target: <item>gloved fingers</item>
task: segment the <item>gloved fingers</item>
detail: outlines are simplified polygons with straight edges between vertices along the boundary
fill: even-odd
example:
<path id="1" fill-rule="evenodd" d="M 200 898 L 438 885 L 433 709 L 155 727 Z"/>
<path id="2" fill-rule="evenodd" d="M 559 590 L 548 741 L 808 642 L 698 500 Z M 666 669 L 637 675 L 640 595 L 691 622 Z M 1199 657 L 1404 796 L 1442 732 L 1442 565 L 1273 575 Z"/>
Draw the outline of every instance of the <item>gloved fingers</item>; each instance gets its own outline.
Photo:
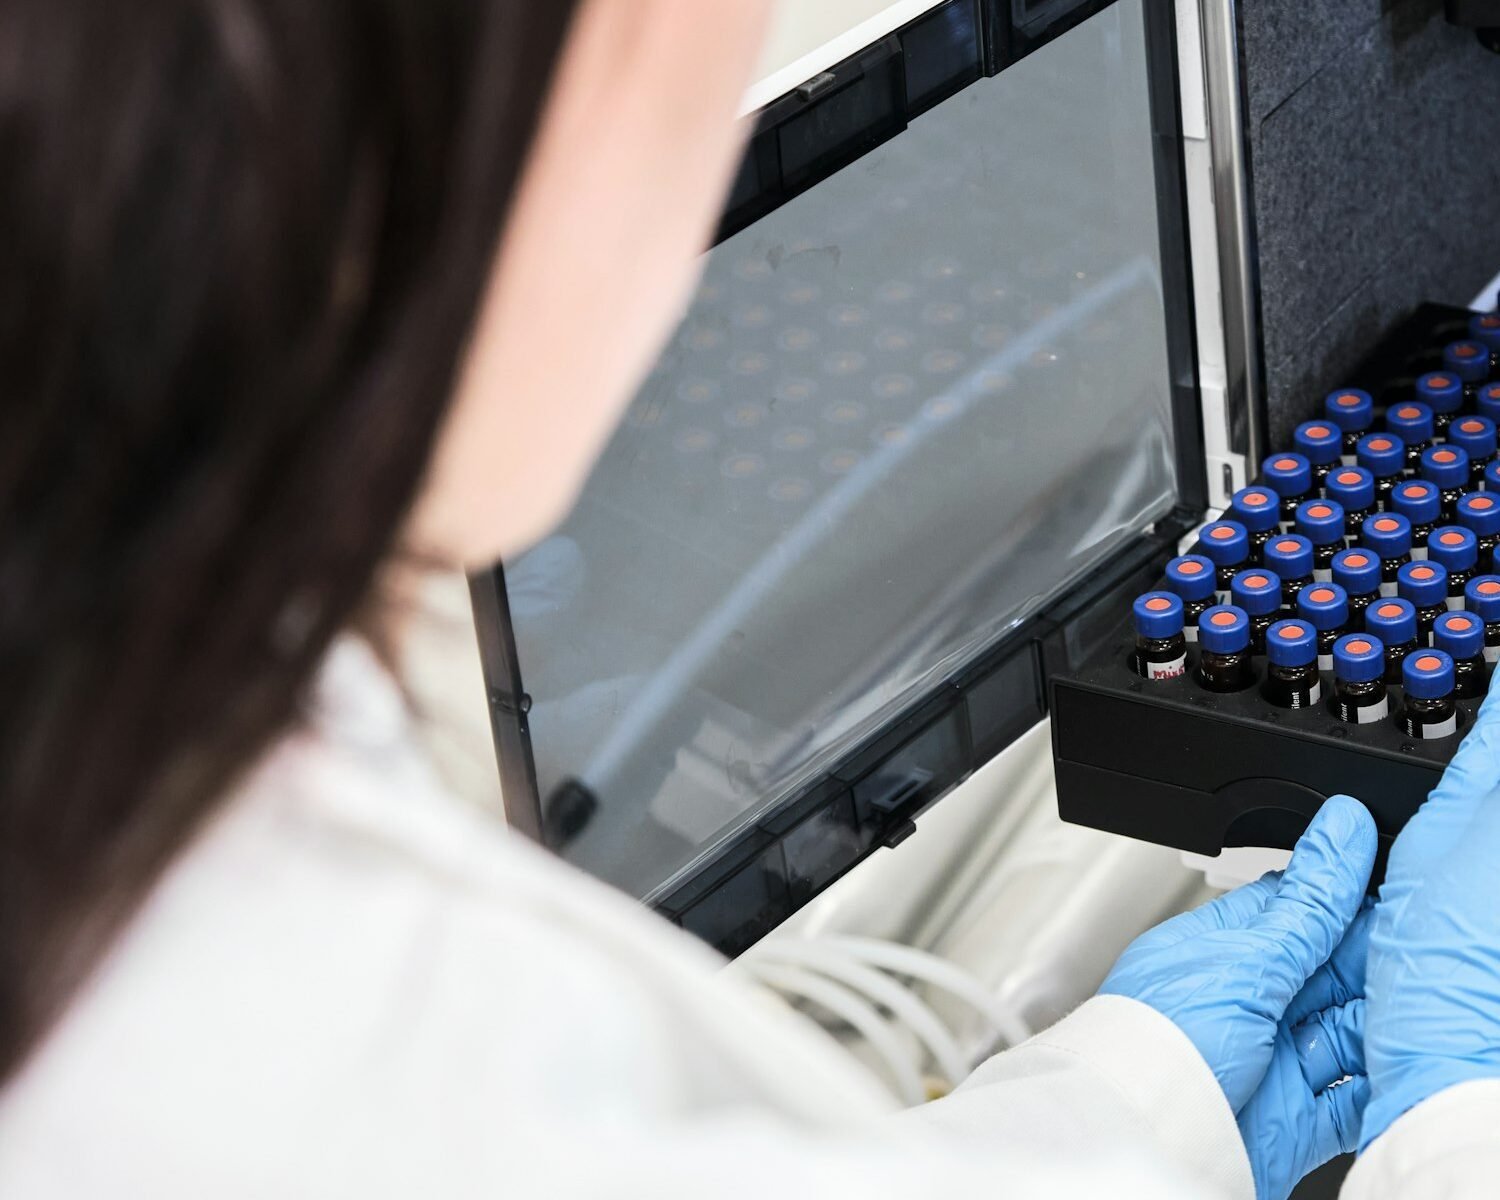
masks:
<path id="1" fill-rule="evenodd" d="M 1161 944 L 1172 944 L 1207 932 L 1244 928 L 1263 911 L 1268 901 L 1280 885 L 1282 872 L 1273 871 L 1252 882 L 1233 889 L 1196 908 L 1172 918 L 1158 927 L 1154 934 Z"/>
<path id="2" fill-rule="evenodd" d="M 1371 928 L 1374 921 L 1374 908 L 1367 900 L 1327 962 L 1316 971 L 1288 1006 L 1283 1019 L 1290 1025 L 1295 1026 L 1323 1010 L 1340 1006 L 1365 995 L 1366 973 Z"/>
<path id="3" fill-rule="evenodd" d="M 1354 1152 L 1358 1147 L 1364 1112 L 1372 1093 L 1368 1077 L 1361 1075 L 1324 1091 L 1316 1097 L 1313 1136 L 1308 1171 L 1316 1169 L 1340 1154 Z"/>
<path id="4" fill-rule="evenodd" d="M 1360 999 L 1315 1014 L 1293 1027 L 1291 1033 L 1302 1075 L 1312 1093 L 1320 1093 L 1344 1078 L 1365 1075 L 1364 1037 L 1365 1001 Z"/>
<path id="5" fill-rule="evenodd" d="M 1375 858 L 1377 840 L 1374 819 L 1359 802 L 1347 796 L 1329 797 L 1296 847 L 1279 886 L 1253 924 L 1257 932 L 1270 938 L 1278 949 L 1267 964 L 1282 967 L 1281 977 L 1268 988 L 1266 998 L 1279 1016 L 1318 969 L 1329 959 L 1361 909 Z"/>

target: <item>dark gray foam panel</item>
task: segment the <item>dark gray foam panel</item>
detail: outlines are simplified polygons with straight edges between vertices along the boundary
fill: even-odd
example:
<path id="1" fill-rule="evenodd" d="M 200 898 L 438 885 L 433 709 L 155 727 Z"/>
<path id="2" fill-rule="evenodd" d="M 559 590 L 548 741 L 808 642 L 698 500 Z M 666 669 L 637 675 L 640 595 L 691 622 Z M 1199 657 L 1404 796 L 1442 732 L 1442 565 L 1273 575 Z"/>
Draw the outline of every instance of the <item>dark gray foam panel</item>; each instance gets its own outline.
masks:
<path id="1" fill-rule="evenodd" d="M 1500 143 L 1492 114 L 1500 111 L 1500 57 L 1480 48 L 1472 33 L 1445 24 L 1440 0 L 1246 0 L 1239 9 L 1258 260 L 1266 388 L 1272 445 L 1281 445 L 1389 326 L 1422 299 L 1465 305 L 1500 268 Z"/>

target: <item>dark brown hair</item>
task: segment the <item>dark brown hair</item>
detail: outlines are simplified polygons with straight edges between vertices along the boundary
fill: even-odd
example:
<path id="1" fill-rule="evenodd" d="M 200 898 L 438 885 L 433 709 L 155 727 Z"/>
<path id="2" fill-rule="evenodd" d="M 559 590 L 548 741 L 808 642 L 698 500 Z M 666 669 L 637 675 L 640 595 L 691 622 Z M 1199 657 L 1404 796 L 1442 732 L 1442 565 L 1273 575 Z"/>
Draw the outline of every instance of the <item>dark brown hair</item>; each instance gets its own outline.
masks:
<path id="1" fill-rule="evenodd" d="M 245 767 L 292 721 L 327 644 L 360 610 L 418 489 L 576 0 L 0 0 L 0 1081 L 14 1073 L 157 877 Z"/>

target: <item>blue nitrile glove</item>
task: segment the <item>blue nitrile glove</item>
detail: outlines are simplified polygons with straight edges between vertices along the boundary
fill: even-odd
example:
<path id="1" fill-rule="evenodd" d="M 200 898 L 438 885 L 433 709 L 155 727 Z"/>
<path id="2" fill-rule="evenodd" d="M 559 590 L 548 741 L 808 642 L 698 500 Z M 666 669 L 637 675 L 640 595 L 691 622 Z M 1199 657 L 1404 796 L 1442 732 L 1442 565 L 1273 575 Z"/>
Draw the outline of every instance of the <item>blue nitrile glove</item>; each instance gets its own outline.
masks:
<path id="1" fill-rule="evenodd" d="M 1493 687 L 1477 718 L 1435 790 L 1396 840 L 1375 911 L 1369 960 L 1366 1056 L 1372 1094 L 1363 1129 L 1361 1149 L 1383 1133 L 1399 1116 L 1433 1094 L 1460 1082 L 1500 1077 L 1500 699 Z"/>
<path id="2" fill-rule="evenodd" d="M 1366 1091 L 1360 1079 L 1332 1088 L 1334 1081 L 1359 1073 L 1364 955 L 1371 919 L 1359 916 L 1377 849 L 1374 821 L 1359 802 L 1343 796 L 1328 799 L 1300 841 L 1285 874 L 1274 873 L 1167 922 L 1131 943 L 1100 991 L 1134 998 L 1164 1014 L 1188 1036 L 1215 1074 L 1239 1122 L 1261 1200 L 1283 1200 L 1307 1172 L 1355 1145 Z"/>

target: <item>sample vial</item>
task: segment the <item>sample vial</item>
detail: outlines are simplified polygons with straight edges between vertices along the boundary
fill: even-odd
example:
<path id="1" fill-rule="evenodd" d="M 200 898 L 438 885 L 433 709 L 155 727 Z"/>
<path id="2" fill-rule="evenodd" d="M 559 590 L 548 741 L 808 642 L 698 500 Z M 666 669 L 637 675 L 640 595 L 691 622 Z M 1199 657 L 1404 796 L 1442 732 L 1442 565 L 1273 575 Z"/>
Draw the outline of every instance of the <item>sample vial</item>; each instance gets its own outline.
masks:
<path id="1" fill-rule="evenodd" d="M 1143 594 L 1136 599 L 1133 606 L 1133 616 L 1137 636 L 1133 664 L 1137 673 L 1149 680 L 1157 681 L 1183 677 L 1187 670 L 1187 648 L 1184 633 L 1182 600 L 1171 592 L 1155 591 Z"/>
<path id="2" fill-rule="evenodd" d="M 1384 648 L 1378 638 L 1366 634 L 1353 634 L 1338 638 L 1333 653 L 1335 684 L 1332 706 L 1335 714 L 1341 721 L 1354 724 L 1376 723 L 1389 714 L 1388 692 L 1384 677 Z"/>
<path id="3" fill-rule="evenodd" d="M 1470 465 L 1469 490 L 1477 490 L 1483 486 L 1485 469 L 1496 458 L 1497 446 L 1496 426 L 1489 417 L 1468 415 L 1455 418 L 1448 431 L 1448 444 L 1463 449 L 1469 457 Z"/>
<path id="4" fill-rule="evenodd" d="M 1418 402 L 1406 402 L 1387 409 L 1386 420 L 1387 431 L 1402 442 L 1405 448 L 1404 470 L 1409 475 L 1415 475 L 1419 469 L 1422 452 L 1429 447 L 1433 439 L 1434 427 L 1432 410 L 1426 405 Z"/>
<path id="5" fill-rule="evenodd" d="M 1361 541 L 1365 548 L 1374 552 L 1381 560 L 1381 596 L 1395 596 L 1396 582 L 1398 569 L 1410 560 L 1411 540 L 1411 525 L 1405 517 L 1393 512 L 1381 514 L 1366 520 L 1361 530 Z"/>
<path id="6" fill-rule="evenodd" d="M 1325 482 L 1325 496 L 1343 507 L 1345 518 L 1345 536 L 1350 539 L 1357 539 L 1363 521 L 1374 513 L 1375 483 L 1373 476 L 1366 470 L 1357 466 L 1343 466 L 1332 470 Z"/>
<path id="7" fill-rule="evenodd" d="M 1201 645 L 1196 680 L 1207 690 L 1220 693 L 1241 691 L 1253 685 L 1256 679 L 1251 656 L 1250 639 L 1250 621 L 1247 613 L 1235 606 L 1218 606 L 1208 609 L 1202 619 Z"/>
<path id="8" fill-rule="evenodd" d="M 1435 530 L 1429 540 L 1429 559 L 1445 566 L 1448 576 L 1448 608 L 1455 609 L 1462 608 L 1465 585 L 1478 571 L 1478 541 L 1472 530 L 1459 526 L 1444 526 Z"/>
<path id="9" fill-rule="evenodd" d="M 1316 583 L 1310 587 L 1304 588 L 1298 596 L 1298 618 L 1312 626 L 1317 634 L 1318 665 L 1320 670 L 1333 670 L 1333 645 L 1347 629 L 1349 613 L 1346 593 L 1342 587 L 1329 583 Z"/>
<path id="10" fill-rule="evenodd" d="M 1295 613 L 1297 598 L 1302 588 L 1313 583 L 1314 548 L 1307 538 L 1295 534 L 1279 535 L 1267 543 L 1264 556 L 1265 566 L 1280 578 L 1282 585 L 1282 607 L 1289 613 Z"/>
<path id="11" fill-rule="evenodd" d="M 1283 531 L 1289 531 L 1295 522 L 1296 509 L 1303 502 L 1313 497 L 1312 469 L 1307 459 L 1295 452 L 1271 456 L 1264 461 L 1262 468 L 1265 485 L 1277 494 L 1280 500 L 1280 521 Z"/>
<path id="12" fill-rule="evenodd" d="M 1500 361 L 1500 313 L 1491 312 L 1476 315 L 1470 319 L 1468 330 L 1469 339 L 1484 344 L 1490 352 L 1490 362 L 1492 373 Z"/>
<path id="13" fill-rule="evenodd" d="M 1351 466 L 1357 462 L 1357 442 L 1373 425 L 1373 400 L 1368 392 L 1354 387 L 1334 391 L 1325 398 L 1324 410 L 1326 418 L 1341 430 L 1341 459 L 1344 465 Z"/>
<path id="14" fill-rule="evenodd" d="M 1410 602 L 1416 611 L 1419 645 L 1432 645 L 1432 633 L 1437 617 L 1447 611 L 1448 580 L 1446 571 L 1440 564 L 1432 562 L 1412 562 L 1403 566 L 1398 573 L 1398 596 Z"/>
<path id="15" fill-rule="evenodd" d="M 1342 432 L 1330 422 L 1311 421 L 1299 425 L 1294 432 L 1294 448 L 1310 464 L 1312 472 L 1312 487 L 1319 491 L 1331 469 L 1340 463 L 1342 450 Z"/>
<path id="16" fill-rule="evenodd" d="M 1484 625 L 1484 655 L 1486 662 L 1492 665 L 1500 660 L 1500 576 L 1484 575 L 1471 578 L 1465 590 L 1465 605 L 1467 610 L 1478 618 Z"/>
<path id="17" fill-rule="evenodd" d="M 1232 584 L 1233 605 L 1247 613 L 1249 618 L 1251 650 L 1256 654 L 1264 654 L 1267 629 L 1281 616 L 1283 590 L 1279 577 L 1272 571 L 1261 569 L 1241 571 L 1235 577 Z M 1497 611 L 1500 611 L 1500 597 L 1497 597 Z"/>
<path id="18" fill-rule="evenodd" d="M 1475 406 L 1479 415 L 1483 416 L 1500 425 L 1500 383 L 1487 383 L 1479 388 L 1475 398 Z"/>
<path id="19" fill-rule="evenodd" d="M 1493 567 L 1495 547 L 1500 541 L 1500 497 L 1481 493 L 1473 493 L 1463 497 L 1457 505 L 1456 523 L 1474 533 L 1477 541 L 1477 569 L 1482 570 Z"/>
<path id="20" fill-rule="evenodd" d="M 1314 552 L 1313 576 L 1316 581 L 1331 582 L 1331 562 L 1336 553 L 1345 548 L 1345 513 L 1337 502 L 1326 500 L 1313 500 L 1302 503 L 1297 510 L 1296 532 L 1312 544 Z"/>
<path id="21" fill-rule="evenodd" d="M 1350 627 L 1356 629 L 1363 628 L 1365 611 L 1379 599 L 1381 576 L 1380 561 L 1377 556 L 1368 550 L 1360 548 L 1350 548 L 1335 555 L 1332 565 L 1333 582 L 1343 588 L 1348 598 Z"/>
<path id="22" fill-rule="evenodd" d="M 1442 613 L 1434 628 L 1433 647 L 1447 653 L 1454 663 L 1455 679 L 1455 695 L 1463 700 L 1484 696 L 1487 689 L 1487 664 L 1484 656 L 1485 642 L 1485 630 L 1483 622 L 1475 615 L 1467 612 L 1456 611 Z"/>
<path id="23" fill-rule="evenodd" d="M 1453 520 L 1458 500 L 1468 490 L 1470 475 L 1470 465 L 1466 451 L 1456 446 L 1444 445 L 1430 448 L 1423 453 L 1420 470 L 1421 478 L 1437 486 L 1440 490 L 1443 519 L 1449 523 Z"/>
<path id="24" fill-rule="evenodd" d="M 1472 402 L 1477 396 L 1478 388 L 1489 379 L 1491 354 L 1489 346 L 1471 339 L 1448 344 L 1443 350 L 1443 365 L 1446 370 L 1458 375 L 1463 384 L 1464 397 Z"/>
<path id="25" fill-rule="evenodd" d="M 1304 709 L 1316 705 L 1321 697 L 1321 681 L 1317 661 L 1316 633 L 1309 623 L 1298 620 L 1282 620 L 1272 625 L 1267 634 L 1267 650 L 1268 668 L 1263 693 L 1268 702 L 1281 708 Z"/>
<path id="26" fill-rule="evenodd" d="M 1415 560 L 1426 559 L 1428 539 L 1442 518 L 1441 493 L 1437 485 L 1427 480 L 1411 480 L 1398 483 L 1392 491 L 1389 501 L 1391 511 L 1405 517 L 1411 526 L 1411 557 Z"/>
<path id="27" fill-rule="evenodd" d="M 1238 490 L 1233 494 L 1227 516 L 1245 527 L 1249 538 L 1250 561 L 1261 562 L 1265 543 L 1278 530 L 1280 505 L 1279 496 L 1267 488 L 1248 487 Z"/>
<path id="28" fill-rule="evenodd" d="M 1185 555 L 1173 559 L 1166 565 L 1166 587 L 1183 601 L 1184 636 L 1189 643 L 1198 642 L 1202 613 L 1216 603 L 1216 573 L 1214 565 L 1208 558 L 1196 555 Z"/>
<path id="29" fill-rule="evenodd" d="M 1453 660 L 1441 650 L 1425 650 L 1407 656 L 1403 664 L 1404 703 L 1398 719 L 1399 726 L 1408 737 L 1431 740 L 1450 736 L 1457 732 L 1457 711 L 1454 694 L 1455 674 Z"/>
<path id="30" fill-rule="evenodd" d="M 1424 374 L 1416 380 L 1415 389 L 1416 400 L 1426 405 L 1432 411 L 1434 436 L 1440 440 L 1446 437 L 1446 432 L 1454 416 L 1461 411 L 1465 398 L 1461 378 L 1455 373 L 1449 371 Z"/>
<path id="31" fill-rule="evenodd" d="M 1233 520 L 1223 520 L 1206 525 L 1200 533 L 1200 540 L 1194 551 L 1216 564 L 1216 589 L 1220 603 L 1227 603 L 1231 586 L 1233 575 L 1249 563 L 1249 542 L 1248 533 L 1244 526 Z"/>
<path id="32" fill-rule="evenodd" d="M 1417 623 L 1415 610 L 1408 600 L 1397 599 L 1383 599 L 1368 609 L 1365 616 L 1366 631 L 1382 642 L 1385 658 L 1384 680 L 1388 684 L 1399 684 L 1402 680 L 1402 664 L 1406 655 L 1417 650 Z"/>
<path id="33" fill-rule="evenodd" d="M 1405 448 L 1399 438 L 1385 434 L 1369 434 L 1361 438 L 1357 444 L 1357 464 L 1369 471 L 1375 480 L 1377 509 L 1384 511 L 1388 506 L 1388 499 L 1390 492 L 1402 475 L 1405 463 Z"/>

